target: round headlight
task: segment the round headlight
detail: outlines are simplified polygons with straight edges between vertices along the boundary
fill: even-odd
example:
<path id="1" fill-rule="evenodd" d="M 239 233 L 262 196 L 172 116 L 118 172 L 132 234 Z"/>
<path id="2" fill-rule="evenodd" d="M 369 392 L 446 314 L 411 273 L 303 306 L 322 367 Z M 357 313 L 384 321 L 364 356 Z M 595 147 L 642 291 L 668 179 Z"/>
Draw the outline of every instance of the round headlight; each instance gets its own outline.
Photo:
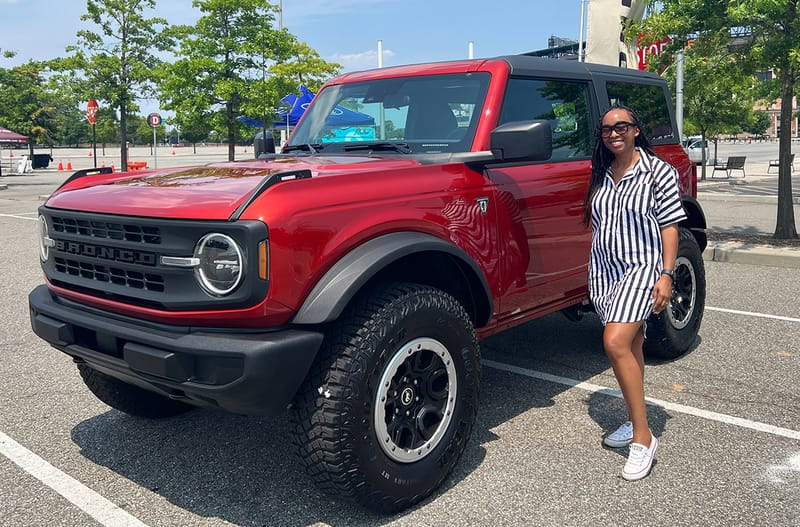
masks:
<path id="1" fill-rule="evenodd" d="M 53 246 L 54 242 L 49 236 L 47 221 L 44 216 L 39 215 L 39 240 L 40 258 L 42 262 L 46 262 L 49 256 L 49 248 Z"/>
<path id="2" fill-rule="evenodd" d="M 240 284 L 243 274 L 243 257 L 241 249 L 231 237 L 218 233 L 212 233 L 204 236 L 198 243 L 193 256 L 199 259 L 199 263 L 195 269 L 196 276 L 205 291 L 216 296 L 223 296 L 232 292 Z"/>

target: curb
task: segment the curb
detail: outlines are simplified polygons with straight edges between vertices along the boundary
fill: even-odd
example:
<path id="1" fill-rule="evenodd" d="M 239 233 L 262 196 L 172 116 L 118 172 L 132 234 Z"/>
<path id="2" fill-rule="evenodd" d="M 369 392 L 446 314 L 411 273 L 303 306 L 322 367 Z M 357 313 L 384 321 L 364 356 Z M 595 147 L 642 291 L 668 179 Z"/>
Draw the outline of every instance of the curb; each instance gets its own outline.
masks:
<path id="1" fill-rule="evenodd" d="M 703 254 L 703 259 L 707 261 L 744 264 L 763 266 L 793 268 L 800 268 L 800 247 L 778 247 L 738 242 L 713 242 L 708 244 Z"/>

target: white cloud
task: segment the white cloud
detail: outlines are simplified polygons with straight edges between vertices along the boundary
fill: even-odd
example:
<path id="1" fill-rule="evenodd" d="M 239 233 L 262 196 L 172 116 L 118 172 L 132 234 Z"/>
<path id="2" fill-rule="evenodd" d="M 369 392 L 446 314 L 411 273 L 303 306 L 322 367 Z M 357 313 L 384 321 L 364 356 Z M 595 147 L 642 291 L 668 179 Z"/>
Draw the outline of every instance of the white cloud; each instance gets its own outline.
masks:
<path id="1" fill-rule="evenodd" d="M 377 49 L 364 51 L 359 53 L 345 54 L 337 53 L 330 57 L 330 61 L 338 63 L 342 65 L 342 71 L 346 72 L 378 68 L 378 53 Z M 383 49 L 383 61 L 385 66 L 395 54 L 392 50 Z"/>

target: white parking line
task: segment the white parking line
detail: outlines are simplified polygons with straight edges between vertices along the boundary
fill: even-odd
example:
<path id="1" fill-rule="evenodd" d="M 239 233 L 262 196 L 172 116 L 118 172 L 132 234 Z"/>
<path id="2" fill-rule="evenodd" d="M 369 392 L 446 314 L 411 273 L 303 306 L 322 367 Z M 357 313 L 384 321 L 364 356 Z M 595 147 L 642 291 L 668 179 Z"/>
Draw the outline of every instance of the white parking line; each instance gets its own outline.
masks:
<path id="1" fill-rule="evenodd" d="M 792 430 L 750 420 L 671 402 L 651 398 L 647 398 L 647 404 L 661 407 L 672 411 L 753 430 L 777 436 L 800 440 L 800 431 Z M 622 398 L 621 392 L 607 387 L 550 374 L 495 361 L 483 359 L 481 364 L 492 368 L 558 384 L 564 385 L 595 393 Z"/>
<path id="2" fill-rule="evenodd" d="M 31 220 L 35 221 L 38 220 L 38 216 L 34 217 L 30 217 L 14 214 L 0 214 L 0 217 L 6 217 L 20 219 Z"/>
<path id="3" fill-rule="evenodd" d="M 69 501 L 103 525 L 109 527 L 147 527 L 147 525 L 107 499 L 70 476 L 56 468 L 40 457 L 24 447 L 2 432 L 0 432 L 0 453 Z"/>
<path id="4" fill-rule="evenodd" d="M 714 311 L 756 317 L 772 319 L 785 321 L 796 322 L 800 322 L 800 318 L 789 317 L 753 312 L 736 310 L 716 307 L 706 306 L 705 309 L 710 311 Z"/>

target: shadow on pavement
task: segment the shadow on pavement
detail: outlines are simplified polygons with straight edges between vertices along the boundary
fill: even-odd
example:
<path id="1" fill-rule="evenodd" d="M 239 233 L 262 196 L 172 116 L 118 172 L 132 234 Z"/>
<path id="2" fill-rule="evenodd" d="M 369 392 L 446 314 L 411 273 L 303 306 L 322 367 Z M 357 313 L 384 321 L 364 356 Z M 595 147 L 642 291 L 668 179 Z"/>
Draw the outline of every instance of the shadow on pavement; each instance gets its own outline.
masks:
<path id="1" fill-rule="evenodd" d="M 366 512 L 354 505 L 320 494 L 306 476 L 293 450 L 287 414 L 274 417 L 244 417 L 211 410 L 200 409 L 166 420 L 140 419 L 112 410 L 82 422 L 73 429 L 72 438 L 85 457 L 162 496 L 174 505 L 201 517 L 218 518 L 242 526 L 287 525 L 306 525 L 322 522 L 332 525 L 381 525 L 396 521 L 407 513 L 383 517 Z M 579 380 L 587 380 L 609 369 L 600 344 L 602 327 L 593 314 L 578 323 L 568 321 L 560 315 L 551 315 L 482 341 L 482 353 L 485 358 Z M 482 464 L 486 456 L 486 444 L 499 439 L 493 429 L 524 413 L 554 406 L 556 397 L 571 387 L 530 378 L 484 367 L 479 415 L 467 449 L 452 473 L 430 498 L 408 512 L 412 512 L 456 486 Z M 590 394 L 586 400 L 588 414 L 604 430 L 612 430 L 626 414 L 622 400 L 602 394 Z M 661 435 L 668 415 L 661 409 L 650 407 L 649 411 L 654 433 Z"/>

